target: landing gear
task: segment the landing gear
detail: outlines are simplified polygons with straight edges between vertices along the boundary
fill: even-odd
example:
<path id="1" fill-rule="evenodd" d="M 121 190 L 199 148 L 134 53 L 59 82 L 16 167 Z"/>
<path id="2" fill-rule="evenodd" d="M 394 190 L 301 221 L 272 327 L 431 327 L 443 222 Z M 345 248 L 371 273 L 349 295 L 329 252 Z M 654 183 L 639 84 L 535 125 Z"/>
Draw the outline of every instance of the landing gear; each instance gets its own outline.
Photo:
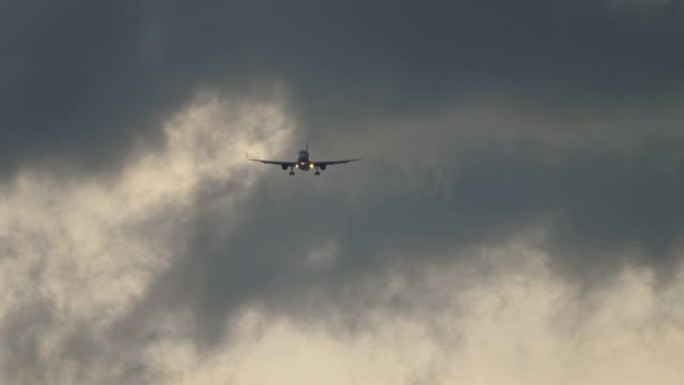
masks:
<path id="1" fill-rule="evenodd" d="M 290 167 L 290 171 L 289 174 L 290 176 L 294 176 L 295 175 L 294 168 L 295 167 Z"/>
<path id="2" fill-rule="evenodd" d="M 317 166 L 314 174 L 316 176 L 320 176 L 320 172 L 318 167 Z"/>

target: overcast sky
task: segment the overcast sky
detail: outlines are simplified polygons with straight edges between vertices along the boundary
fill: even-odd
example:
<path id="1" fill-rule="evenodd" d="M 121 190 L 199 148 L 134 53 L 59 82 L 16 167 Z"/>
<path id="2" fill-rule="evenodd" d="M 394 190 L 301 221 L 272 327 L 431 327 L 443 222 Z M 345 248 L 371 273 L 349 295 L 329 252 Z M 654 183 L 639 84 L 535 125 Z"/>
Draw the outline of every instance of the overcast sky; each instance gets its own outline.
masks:
<path id="1" fill-rule="evenodd" d="M 468 384 L 682 384 L 684 347 L 684 75 L 684 3 L 677 0 L 481 0 L 415 2 L 377 1 L 175 1 L 0 0 L 0 382 L 10 384 Z M 363 157 L 363 161 L 290 177 L 278 167 L 248 162 L 244 155 L 289 161 L 308 140 L 313 160 Z"/>

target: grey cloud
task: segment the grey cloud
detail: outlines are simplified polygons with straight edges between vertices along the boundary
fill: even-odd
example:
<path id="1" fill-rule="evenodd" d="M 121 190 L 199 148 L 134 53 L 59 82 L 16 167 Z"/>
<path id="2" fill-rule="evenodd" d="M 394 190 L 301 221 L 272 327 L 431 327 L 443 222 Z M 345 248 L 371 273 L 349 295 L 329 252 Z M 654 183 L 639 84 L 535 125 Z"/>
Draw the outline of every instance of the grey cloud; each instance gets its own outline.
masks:
<path id="1" fill-rule="evenodd" d="M 304 131 L 317 135 L 339 125 L 359 131 L 367 122 L 447 105 L 465 92 L 491 87 L 524 99 L 581 104 L 591 109 L 607 105 L 637 104 L 665 98 L 680 88 L 675 80 L 681 77 L 682 59 L 678 45 L 682 35 L 680 2 L 662 5 L 669 11 L 650 15 L 647 24 L 640 18 L 615 11 L 601 2 L 586 1 L 574 2 L 433 2 L 429 4 L 397 4 L 393 2 L 228 2 L 206 1 L 200 3 L 166 2 L 95 4 L 84 1 L 37 1 L 5 5 L 3 16 L 3 55 L 0 124 L 2 131 L 2 167 L 8 172 L 27 159 L 46 158 L 89 169 L 120 165 L 134 141 L 140 138 L 155 143 L 160 137 L 161 122 L 199 88 L 212 87 L 237 95 L 284 82 L 292 94 L 292 107 Z"/>
<path id="2" fill-rule="evenodd" d="M 41 353 L 43 342 L 41 337 L 54 325 L 54 311 L 50 309 L 49 304 L 31 301 L 25 304 L 23 309 L 14 309 L 11 316 L 4 319 L 2 329 L 3 335 L 2 344 L 4 349 L 2 362 L 3 378 L 14 380 L 18 383 L 43 383 L 48 381 L 49 375 L 46 363 Z"/>

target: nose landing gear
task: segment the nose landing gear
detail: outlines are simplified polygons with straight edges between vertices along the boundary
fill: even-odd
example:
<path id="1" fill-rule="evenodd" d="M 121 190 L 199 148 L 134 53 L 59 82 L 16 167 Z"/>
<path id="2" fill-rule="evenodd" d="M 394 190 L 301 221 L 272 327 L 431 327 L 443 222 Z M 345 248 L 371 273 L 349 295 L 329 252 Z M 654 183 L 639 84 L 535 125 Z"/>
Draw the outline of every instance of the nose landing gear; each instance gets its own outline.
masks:
<path id="1" fill-rule="evenodd" d="M 314 175 L 316 176 L 320 176 L 320 174 L 319 167 L 316 167 Z"/>
<path id="2" fill-rule="evenodd" d="M 294 168 L 295 167 L 290 167 L 290 171 L 289 174 L 290 176 L 294 176 L 295 175 Z"/>

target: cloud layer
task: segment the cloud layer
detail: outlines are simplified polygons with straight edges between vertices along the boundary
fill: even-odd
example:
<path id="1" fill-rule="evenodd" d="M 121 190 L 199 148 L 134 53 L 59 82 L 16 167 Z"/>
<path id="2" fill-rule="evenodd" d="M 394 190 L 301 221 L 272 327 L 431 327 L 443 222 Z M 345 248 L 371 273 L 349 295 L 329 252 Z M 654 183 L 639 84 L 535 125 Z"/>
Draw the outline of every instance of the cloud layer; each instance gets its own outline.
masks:
<path id="1" fill-rule="evenodd" d="M 429 5 L 400 5 L 390 2 L 204 2 L 190 6 L 181 2 L 124 2 L 96 6 L 84 1 L 36 1 L 2 6 L 0 49 L 6 59 L 0 66 L 0 291 L 0 380 L 12 384 L 171 383 L 398 383 L 642 383 L 648 378 L 663 384 L 682 382 L 677 360 L 684 348 L 681 275 L 684 175 L 682 96 L 681 9 L 680 2 L 435 2 Z M 363 156 L 363 162 L 327 169 L 321 177 L 299 173 L 294 179 L 277 168 L 245 161 L 244 154 L 287 160 L 309 138 L 313 159 Z"/>
<path id="2" fill-rule="evenodd" d="M 446 383 L 456 381 L 493 383 L 566 381 L 606 382 L 623 377 L 614 367 L 631 366 L 637 373 L 657 371 L 665 383 L 676 383 L 681 376 L 674 363 L 682 348 L 681 274 L 673 267 L 664 287 L 658 266 L 676 255 L 676 242 L 661 259 L 644 228 L 626 236 L 598 235 L 571 221 L 583 211 L 554 205 L 584 191 L 572 181 L 552 199 L 540 202 L 534 195 L 540 184 L 515 173 L 517 169 L 533 170 L 541 181 L 566 159 L 542 162 L 498 156 L 479 157 L 481 165 L 468 166 L 468 157 L 458 157 L 450 178 L 436 183 L 426 176 L 410 183 L 410 175 L 434 171 L 436 164 L 410 165 L 411 174 L 380 155 L 367 159 L 378 174 L 350 167 L 327 170 L 321 179 L 301 175 L 291 179 L 277 170 L 246 165 L 241 149 L 260 152 L 289 145 L 293 126 L 277 94 L 270 101 L 237 103 L 203 94 L 167 124 L 165 150 L 136 158 L 114 177 L 55 179 L 41 170 L 27 171 L 5 188 L 2 210 L 3 245 L 6 251 L 2 266 L 4 291 L 3 310 L 3 376 L 12 383 L 136 383 L 267 382 L 275 378 L 317 382 L 328 377 L 340 382 Z M 655 172 L 637 168 L 611 181 L 642 177 L 669 182 L 671 170 L 654 161 Z M 576 199 L 598 207 L 608 202 L 591 196 Z M 532 185 L 516 190 L 521 180 Z"/>
<path id="3" fill-rule="evenodd" d="M 75 0 L 66 2 L 45 1 L 11 2 L 2 9 L 2 54 L 6 59 L 0 69 L 0 126 L 3 144 L 0 163 L 6 172 L 13 172 L 22 162 L 48 159 L 89 170 L 118 168 L 137 139 L 153 144 L 163 139 L 161 123 L 185 105 L 198 88 L 209 87 L 238 95 L 268 93 L 273 83 L 285 84 L 293 96 L 290 106 L 302 130 L 317 135 L 340 130 L 362 132 L 368 124 L 394 117 L 409 119 L 417 113 L 432 113 L 473 92 L 492 91 L 522 101 L 593 111 L 613 108 L 619 114 L 645 104 L 656 109 L 681 91 L 682 57 L 678 43 L 682 37 L 680 1 L 659 2 L 652 12 L 623 12 L 622 2 L 562 1 L 433 2 L 429 5 L 401 5 L 386 1 L 362 2 L 306 1 L 284 4 L 272 1 L 246 2 L 203 1 L 192 5 L 177 1 L 119 2 L 103 6 Z"/>

